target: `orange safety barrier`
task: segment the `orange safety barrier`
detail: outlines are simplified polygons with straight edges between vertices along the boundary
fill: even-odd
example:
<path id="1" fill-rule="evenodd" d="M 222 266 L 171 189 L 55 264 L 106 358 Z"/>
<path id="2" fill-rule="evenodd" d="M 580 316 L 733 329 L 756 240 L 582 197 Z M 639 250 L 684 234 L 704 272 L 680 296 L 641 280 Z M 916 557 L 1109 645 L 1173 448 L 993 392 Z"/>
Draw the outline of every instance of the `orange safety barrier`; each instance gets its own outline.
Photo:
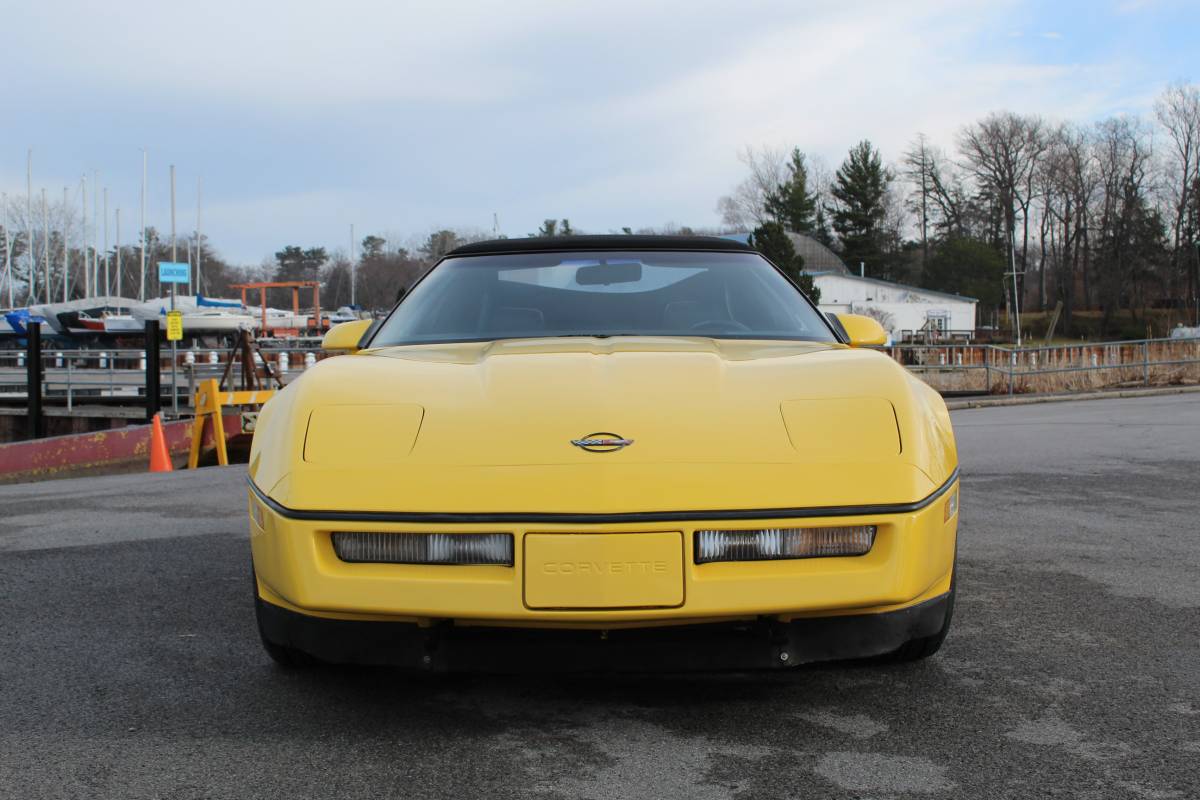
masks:
<path id="1" fill-rule="evenodd" d="M 196 393 L 194 402 L 196 414 L 192 430 L 192 439 L 187 468 L 193 469 L 198 466 L 201 443 L 206 422 L 213 424 L 213 436 L 216 446 L 218 463 L 225 466 L 229 463 L 227 451 L 222 408 L 228 406 L 262 405 L 275 394 L 278 390 L 222 391 L 218 379 L 210 379 L 202 382 Z"/>

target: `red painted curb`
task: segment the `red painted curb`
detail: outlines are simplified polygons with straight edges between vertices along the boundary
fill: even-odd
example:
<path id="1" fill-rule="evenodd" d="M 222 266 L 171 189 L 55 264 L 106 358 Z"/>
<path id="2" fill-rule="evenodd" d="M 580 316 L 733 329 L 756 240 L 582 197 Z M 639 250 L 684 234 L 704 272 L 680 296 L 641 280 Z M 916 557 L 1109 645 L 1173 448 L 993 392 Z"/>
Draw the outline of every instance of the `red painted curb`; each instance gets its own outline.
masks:
<path id="1" fill-rule="evenodd" d="M 148 464 L 151 425 L 144 424 L 89 433 L 60 436 L 0 445 L 0 479 L 51 477 L 58 473 L 142 460 Z M 190 448 L 193 420 L 182 420 L 163 424 L 168 451 L 173 454 L 187 453 Z M 240 433 L 240 415 L 223 415 L 227 439 Z M 205 430 L 204 447 L 213 446 L 212 427 Z"/>

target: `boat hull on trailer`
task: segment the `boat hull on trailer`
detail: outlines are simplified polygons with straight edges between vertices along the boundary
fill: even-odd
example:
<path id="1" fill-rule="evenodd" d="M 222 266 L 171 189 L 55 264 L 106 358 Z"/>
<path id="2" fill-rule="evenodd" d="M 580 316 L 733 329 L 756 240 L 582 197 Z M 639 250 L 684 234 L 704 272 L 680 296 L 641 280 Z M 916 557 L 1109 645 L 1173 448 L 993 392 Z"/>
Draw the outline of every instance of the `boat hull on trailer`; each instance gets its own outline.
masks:
<path id="1" fill-rule="evenodd" d="M 103 332 L 103 315 L 129 308 L 138 301 L 117 296 L 96 296 L 63 302 L 34 305 L 29 308 L 29 312 L 44 318 L 55 333 L 64 334 L 76 333 L 81 334 Z"/>
<path id="2" fill-rule="evenodd" d="M 203 311 L 205 312 L 184 313 L 182 319 L 184 333 L 199 333 L 234 332 L 244 329 L 254 329 L 255 321 L 251 316 L 243 314 L 233 314 L 221 311 Z"/>
<path id="3" fill-rule="evenodd" d="M 104 317 L 103 321 L 104 331 L 111 334 L 123 334 L 142 333 L 144 330 L 145 322 L 127 314 L 111 314 Z"/>
<path id="4" fill-rule="evenodd" d="M 35 324 L 39 325 L 43 336 L 55 333 L 53 326 L 48 323 L 46 319 L 36 314 L 31 314 L 29 309 L 13 309 L 0 312 L 0 335 L 26 336 L 30 327 Z"/>

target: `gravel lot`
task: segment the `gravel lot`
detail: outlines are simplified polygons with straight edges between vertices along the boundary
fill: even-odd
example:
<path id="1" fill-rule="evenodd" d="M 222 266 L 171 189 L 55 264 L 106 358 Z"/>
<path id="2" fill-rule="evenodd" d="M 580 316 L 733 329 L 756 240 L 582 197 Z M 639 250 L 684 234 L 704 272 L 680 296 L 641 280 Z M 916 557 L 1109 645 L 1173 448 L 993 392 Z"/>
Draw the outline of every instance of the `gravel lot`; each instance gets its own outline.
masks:
<path id="1" fill-rule="evenodd" d="M 0 487 L 0 797 L 678 798 L 870 797 L 1198 797 L 1200 785 L 1200 394 L 966 410 L 955 413 L 964 474 L 958 603 L 952 635 L 938 657 L 905 667 L 826 667 L 768 676 L 570 678 L 414 677 L 383 670 L 277 671 L 259 649 L 249 599 L 242 467 L 208 469 L 192 474 L 119 476 Z"/>

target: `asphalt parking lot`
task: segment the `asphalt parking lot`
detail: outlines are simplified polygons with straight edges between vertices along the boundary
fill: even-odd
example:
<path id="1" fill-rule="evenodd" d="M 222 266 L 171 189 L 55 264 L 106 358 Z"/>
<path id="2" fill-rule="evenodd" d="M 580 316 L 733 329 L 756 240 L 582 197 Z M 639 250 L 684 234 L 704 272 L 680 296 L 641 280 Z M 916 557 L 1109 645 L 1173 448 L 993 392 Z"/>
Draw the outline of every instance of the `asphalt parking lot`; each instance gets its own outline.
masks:
<path id="1" fill-rule="evenodd" d="M 1200 788 L 1200 394 L 956 411 L 963 475 L 959 600 L 953 630 L 939 656 L 904 667 L 834 666 L 769 676 L 513 678 L 475 676 L 415 677 L 380 669 L 280 673 L 260 650 L 251 612 L 242 467 L 158 476 L 119 476 L 0 487 L 0 798 L 78 797 L 237 798 L 281 797 L 606 798 L 947 797 L 1195 798 Z"/>

